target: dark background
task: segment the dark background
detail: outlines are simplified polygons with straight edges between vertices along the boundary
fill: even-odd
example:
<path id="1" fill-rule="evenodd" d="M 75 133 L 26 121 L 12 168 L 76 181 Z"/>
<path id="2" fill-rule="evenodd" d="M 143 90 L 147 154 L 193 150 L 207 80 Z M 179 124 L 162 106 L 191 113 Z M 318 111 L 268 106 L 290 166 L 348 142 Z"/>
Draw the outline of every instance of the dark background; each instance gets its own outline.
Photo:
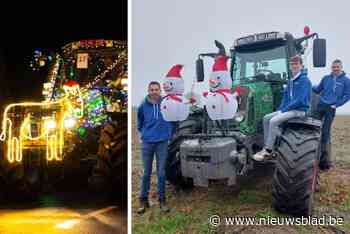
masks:
<path id="1" fill-rule="evenodd" d="M 78 40 L 97 39 L 104 39 L 127 40 L 127 0 L 117 1 L 113 3 L 93 1 L 92 3 L 87 2 L 73 5 L 73 0 L 70 2 L 52 1 L 50 5 L 45 6 L 39 5 L 40 6 L 29 5 L 25 6 L 21 3 L 17 6 L 0 6 L 0 97 L 0 110 L 6 104 L 12 102 L 34 100 L 40 100 L 41 96 L 42 84 L 45 79 L 45 75 L 43 71 L 33 71 L 29 66 L 29 62 L 33 57 L 35 49 L 58 49 L 67 43 Z"/>

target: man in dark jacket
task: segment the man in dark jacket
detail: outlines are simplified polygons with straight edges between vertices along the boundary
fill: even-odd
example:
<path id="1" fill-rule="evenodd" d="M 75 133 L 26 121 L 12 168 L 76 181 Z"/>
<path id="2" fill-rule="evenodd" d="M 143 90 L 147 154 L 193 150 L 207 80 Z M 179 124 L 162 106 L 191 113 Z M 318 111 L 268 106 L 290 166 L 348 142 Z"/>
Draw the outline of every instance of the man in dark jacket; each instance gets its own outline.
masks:
<path id="1" fill-rule="evenodd" d="M 279 130 L 279 126 L 284 122 L 292 118 L 299 117 L 304 117 L 309 108 L 310 104 L 311 87 L 312 89 L 311 83 L 306 74 L 302 70 L 302 61 L 299 56 L 295 56 L 290 59 L 290 69 L 292 73 L 292 78 L 288 82 L 287 87 L 285 88 L 282 101 L 277 111 L 266 115 L 263 120 L 264 136 L 264 146 L 263 150 L 257 153 L 253 156 L 254 160 L 258 161 L 262 161 L 266 157 L 270 156 L 274 148 L 275 141 Z"/>
<path id="2" fill-rule="evenodd" d="M 142 142 L 142 158 L 144 171 L 141 185 L 140 202 L 141 205 L 137 213 L 143 213 L 149 206 L 148 196 L 150 185 L 150 180 L 152 172 L 152 167 L 154 156 L 156 156 L 156 162 L 158 183 L 157 187 L 158 191 L 158 196 L 161 210 L 165 212 L 169 212 L 169 208 L 166 206 L 165 193 L 165 189 L 166 181 L 165 170 L 168 152 L 168 141 L 170 140 L 172 133 L 172 124 L 164 120 L 160 111 L 161 96 L 160 95 L 161 91 L 159 82 L 152 81 L 148 87 L 148 94 L 138 109 L 137 116 L 137 126 Z"/>
<path id="3" fill-rule="evenodd" d="M 331 74 L 324 76 L 321 81 L 319 85 L 315 86 L 312 88 L 315 93 L 320 94 L 320 98 L 319 102 L 317 106 L 317 111 L 319 118 L 323 121 L 322 130 L 322 138 L 321 157 L 319 166 L 321 170 L 328 170 L 332 165 L 330 157 L 330 153 L 326 146 L 330 145 L 331 128 L 332 124 L 337 108 L 345 104 L 350 98 L 350 80 L 342 69 L 342 62 L 338 59 L 332 62 L 332 70 Z"/>

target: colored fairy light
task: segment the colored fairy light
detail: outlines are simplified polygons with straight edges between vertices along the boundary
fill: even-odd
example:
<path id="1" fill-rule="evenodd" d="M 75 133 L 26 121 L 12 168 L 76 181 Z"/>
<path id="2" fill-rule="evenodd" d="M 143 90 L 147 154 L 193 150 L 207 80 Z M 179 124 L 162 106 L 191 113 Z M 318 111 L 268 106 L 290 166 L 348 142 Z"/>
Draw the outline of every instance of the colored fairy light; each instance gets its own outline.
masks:
<path id="1" fill-rule="evenodd" d="M 43 84 L 43 88 L 42 92 L 46 100 L 40 103 L 34 102 L 26 102 L 7 105 L 3 114 L 2 129 L 0 136 L 0 140 L 5 142 L 5 156 L 10 163 L 21 162 L 23 158 L 23 150 L 37 144 L 41 146 L 45 146 L 46 152 L 46 159 L 49 161 L 59 161 L 63 159 L 63 153 L 66 142 L 70 142 L 66 138 L 72 134 L 78 134 L 82 137 L 86 137 L 86 132 L 88 128 L 94 128 L 103 125 L 111 120 L 108 112 L 117 110 L 121 111 L 127 100 L 127 70 L 125 70 L 125 63 L 127 63 L 127 53 L 126 44 L 116 41 L 94 40 L 89 40 L 69 44 L 69 45 L 63 48 L 63 56 L 53 53 L 47 54 L 38 49 L 34 53 L 34 59 L 30 61 L 30 65 L 33 70 L 39 70 L 41 66 L 49 65 L 50 66 L 47 82 Z M 74 57 L 75 49 L 102 48 L 105 47 L 111 47 L 119 49 L 118 56 L 104 58 L 97 54 L 91 53 L 91 59 L 89 62 L 89 69 L 92 64 L 93 66 L 92 72 L 88 74 L 88 80 L 80 83 L 81 78 L 79 73 L 75 71 L 76 58 Z M 12 118 L 12 113 L 17 113 L 18 108 L 23 108 L 27 111 L 20 120 Z M 41 109 L 40 114 L 45 112 L 45 116 L 38 117 L 30 113 L 36 108 Z M 117 79 L 114 74 L 118 73 Z"/>

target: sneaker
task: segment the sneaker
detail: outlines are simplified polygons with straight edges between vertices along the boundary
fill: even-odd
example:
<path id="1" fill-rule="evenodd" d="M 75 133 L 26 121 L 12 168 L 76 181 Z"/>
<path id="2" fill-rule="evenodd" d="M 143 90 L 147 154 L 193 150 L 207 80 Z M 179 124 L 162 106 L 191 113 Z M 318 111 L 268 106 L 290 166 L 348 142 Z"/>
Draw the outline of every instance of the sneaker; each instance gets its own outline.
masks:
<path id="1" fill-rule="evenodd" d="M 169 212 L 170 210 L 170 209 L 163 200 L 162 202 L 161 200 L 160 205 L 160 210 L 165 213 Z"/>
<path id="2" fill-rule="evenodd" d="M 137 211 L 138 214 L 143 214 L 146 210 L 147 209 L 151 206 L 150 205 L 148 201 L 148 200 L 144 201 L 140 201 L 140 206 Z"/>
<path id="3" fill-rule="evenodd" d="M 266 157 L 271 156 L 271 152 L 270 152 L 264 148 L 264 149 L 257 153 L 253 155 L 253 159 L 257 161 L 263 161 Z"/>

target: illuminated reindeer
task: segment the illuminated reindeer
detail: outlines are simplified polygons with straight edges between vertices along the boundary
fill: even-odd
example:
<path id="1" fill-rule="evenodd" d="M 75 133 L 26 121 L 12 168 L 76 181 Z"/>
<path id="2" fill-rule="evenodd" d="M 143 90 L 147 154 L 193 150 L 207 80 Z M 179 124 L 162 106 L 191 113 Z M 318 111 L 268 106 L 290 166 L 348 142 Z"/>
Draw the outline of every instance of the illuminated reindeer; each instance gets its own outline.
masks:
<path id="1" fill-rule="evenodd" d="M 54 160 L 61 161 L 63 152 L 64 142 L 64 130 L 67 125 L 72 125 L 69 118 L 69 105 L 67 105 L 66 97 L 55 102 L 41 102 L 43 103 L 28 102 L 12 104 L 8 105 L 5 109 L 2 122 L 2 131 L 0 136 L 0 140 L 5 142 L 5 146 L 4 148 L 6 157 L 9 163 L 21 162 L 23 158 L 23 150 L 34 148 L 45 149 L 46 153 L 46 159 L 50 161 Z"/>

